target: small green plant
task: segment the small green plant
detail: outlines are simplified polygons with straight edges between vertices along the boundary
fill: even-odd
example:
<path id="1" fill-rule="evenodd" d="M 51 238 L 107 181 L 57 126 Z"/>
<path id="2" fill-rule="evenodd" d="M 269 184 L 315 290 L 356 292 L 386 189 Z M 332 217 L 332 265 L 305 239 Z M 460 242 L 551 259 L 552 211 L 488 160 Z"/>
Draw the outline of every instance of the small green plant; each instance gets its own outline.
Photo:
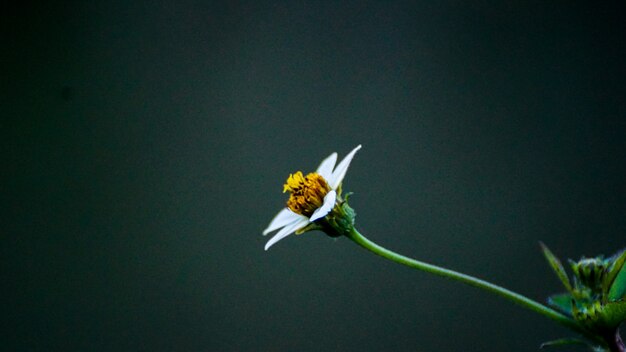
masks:
<path id="1" fill-rule="evenodd" d="M 588 339 L 561 339 L 544 345 L 564 344 L 565 342 L 589 345 L 594 350 L 624 351 L 624 346 L 619 334 L 619 326 L 626 318 L 626 250 L 622 250 L 613 256 L 608 258 L 601 256 L 593 258 L 581 258 L 578 262 L 569 260 L 573 276 L 571 281 L 559 259 L 541 242 L 542 248 L 545 256 L 565 288 L 567 292 L 551 296 L 548 300 L 550 306 L 574 320 L 579 324 L 581 333 Z"/>

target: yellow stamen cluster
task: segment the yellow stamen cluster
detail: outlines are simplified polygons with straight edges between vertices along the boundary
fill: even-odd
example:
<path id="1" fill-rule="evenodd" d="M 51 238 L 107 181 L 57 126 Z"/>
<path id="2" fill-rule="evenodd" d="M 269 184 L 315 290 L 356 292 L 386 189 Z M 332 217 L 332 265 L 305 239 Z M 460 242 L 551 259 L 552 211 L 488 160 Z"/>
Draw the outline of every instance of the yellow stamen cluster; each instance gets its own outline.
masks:
<path id="1" fill-rule="evenodd" d="M 290 175 L 284 185 L 283 193 L 289 191 L 291 194 L 287 203 L 287 207 L 295 213 L 310 217 L 316 209 L 323 205 L 324 196 L 331 190 L 329 185 L 323 177 L 317 173 L 313 173 L 303 176 L 302 172 L 299 171 Z"/>

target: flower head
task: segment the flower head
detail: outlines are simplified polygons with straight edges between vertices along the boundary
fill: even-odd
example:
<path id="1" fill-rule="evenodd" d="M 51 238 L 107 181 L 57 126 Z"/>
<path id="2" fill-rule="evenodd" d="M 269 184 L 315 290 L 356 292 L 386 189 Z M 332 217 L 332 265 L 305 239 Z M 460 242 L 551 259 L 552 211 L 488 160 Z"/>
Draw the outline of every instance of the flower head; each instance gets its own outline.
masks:
<path id="1" fill-rule="evenodd" d="M 291 174 L 284 185 L 283 192 L 289 192 L 290 196 L 287 202 L 287 207 L 279 212 L 263 232 L 264 236 L 273 231 L 280 230 L 265 244 L 265 251 L 277 242 L 291 234 L 305 232 L 309 227 L 325 217 L 333 210 L 340 195 L 340 187 L 349 166 L 355 154 L 362 146 L 358 145 L 335 167 L 338 153 L 333 153 L 323 160 L 315 172 L 304 175 L 301 171 Z"/>
<path id="2" fill-rule="evenodd" d="M 626 250 L 621 251 L 609 258 L 602 256 L 587 258 L 583 257 L 577 262 L 569 260 L 573 274 L 571 281 L 560 261 L 545 245 L 541 243 L 544 254 L 550 265 L 566 288 L 567 292 L 550 296 L 547 302 L 555 309 L 576 321 L 588 336 L 600 336 L 600 341 L 607 336 L 615 336 L 621 323 L 626 321 Z"/>

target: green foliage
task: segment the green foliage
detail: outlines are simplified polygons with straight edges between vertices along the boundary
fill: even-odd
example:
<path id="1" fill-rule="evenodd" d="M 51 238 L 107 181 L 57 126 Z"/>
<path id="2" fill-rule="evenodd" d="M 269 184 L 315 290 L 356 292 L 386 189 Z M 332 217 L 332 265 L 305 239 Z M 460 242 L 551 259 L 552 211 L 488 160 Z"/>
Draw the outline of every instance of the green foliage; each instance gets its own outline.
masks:
<path id="1" fill-rule="evenodd" d="M 615 260 L 612 268 L 608 275 L 607 281 L 608 297 L 609 300 L 615 300 L 626 299 L 626 250 L 624 250 Z"/>
<path id="2" fill-rule="evenodd" d="M 572 316 L 572 308 L 574 299 L 573 299 L 572 295 L 568 293 L 559 294 L 548 297 L 548 303 L 550 306 L 567 315 Z"/>
<path id="3" fill-rule="evenodd" d="M 559 260 L 549 249 L 543 242 L 540 242 L 541 247 L 544 254 L 550 265 L 556 274 L 568 291 L 572 292 L 572 287 L 566 272 L 564 268 Z"/>
<path id="4" fill-rule="evenodd" d="M 605 284 L 610 263 L 601 256 L 594 258 L 581 258 L 578 262 L 570 261 L 571 267 L 575 276 L 576 284 L 575 290 L 584 291 L 588 291 L 592 294 L 602 294 L 604 291 Z"/>
<path id="5" fill-rule="evenodd" d="M 568 276 L 560 261 L 545 245 L 541 243 L 542 250 L 549 264 L 565 287 L 567 292 L 550 296 L 548 300 L 549 305 L 558 311 L 573 318 L 580 325 L 580 330 L 589 340 L 589 345 L 595 351 L 606 351 L 611 342 L 605 339 L 615 334 L 620 324 L 626 320 L 626 250 L 606 259 L 602 256 L 591 258 L 582 258 L 577 261 L 569 261 L 573 274 L 572 281 Z M 575 339 L 562 339 L 546 343 L 542 347 L 567 345 L 580 342 Z"/>
<path id="6" fill-rule="evenodd" d="M 624 321 L 626 316 L 626 301 L 621 301 L 617 302 L 612 302 L 606 303 L 603 307 L 601 314 L 601 320 L 604 325 L 608 327 L 615 327 L 620 325 L 620 323 Z"/>

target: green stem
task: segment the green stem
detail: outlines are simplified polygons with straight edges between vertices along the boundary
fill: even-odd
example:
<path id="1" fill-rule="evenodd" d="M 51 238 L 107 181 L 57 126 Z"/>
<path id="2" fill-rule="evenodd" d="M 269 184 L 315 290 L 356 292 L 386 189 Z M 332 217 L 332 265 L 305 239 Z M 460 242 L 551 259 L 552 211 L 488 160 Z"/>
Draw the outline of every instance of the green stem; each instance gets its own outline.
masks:
<path id="1" fill-rule="evenodd" d="M 347 235 L 350 239 L 362 247 L 380 256 L 406 266 L 461 282 L 496 294 L 524 307 L 547 317 L 567 327 L 575 330 L 581 333 L 586 334 L 577 323 L 572 319 L 548 307 L 522 295 L 480 279 L 451 270 L 423 262 L 401 255 L 382 247 L 371 241 L 358 232 L 353 227 Z"/>

